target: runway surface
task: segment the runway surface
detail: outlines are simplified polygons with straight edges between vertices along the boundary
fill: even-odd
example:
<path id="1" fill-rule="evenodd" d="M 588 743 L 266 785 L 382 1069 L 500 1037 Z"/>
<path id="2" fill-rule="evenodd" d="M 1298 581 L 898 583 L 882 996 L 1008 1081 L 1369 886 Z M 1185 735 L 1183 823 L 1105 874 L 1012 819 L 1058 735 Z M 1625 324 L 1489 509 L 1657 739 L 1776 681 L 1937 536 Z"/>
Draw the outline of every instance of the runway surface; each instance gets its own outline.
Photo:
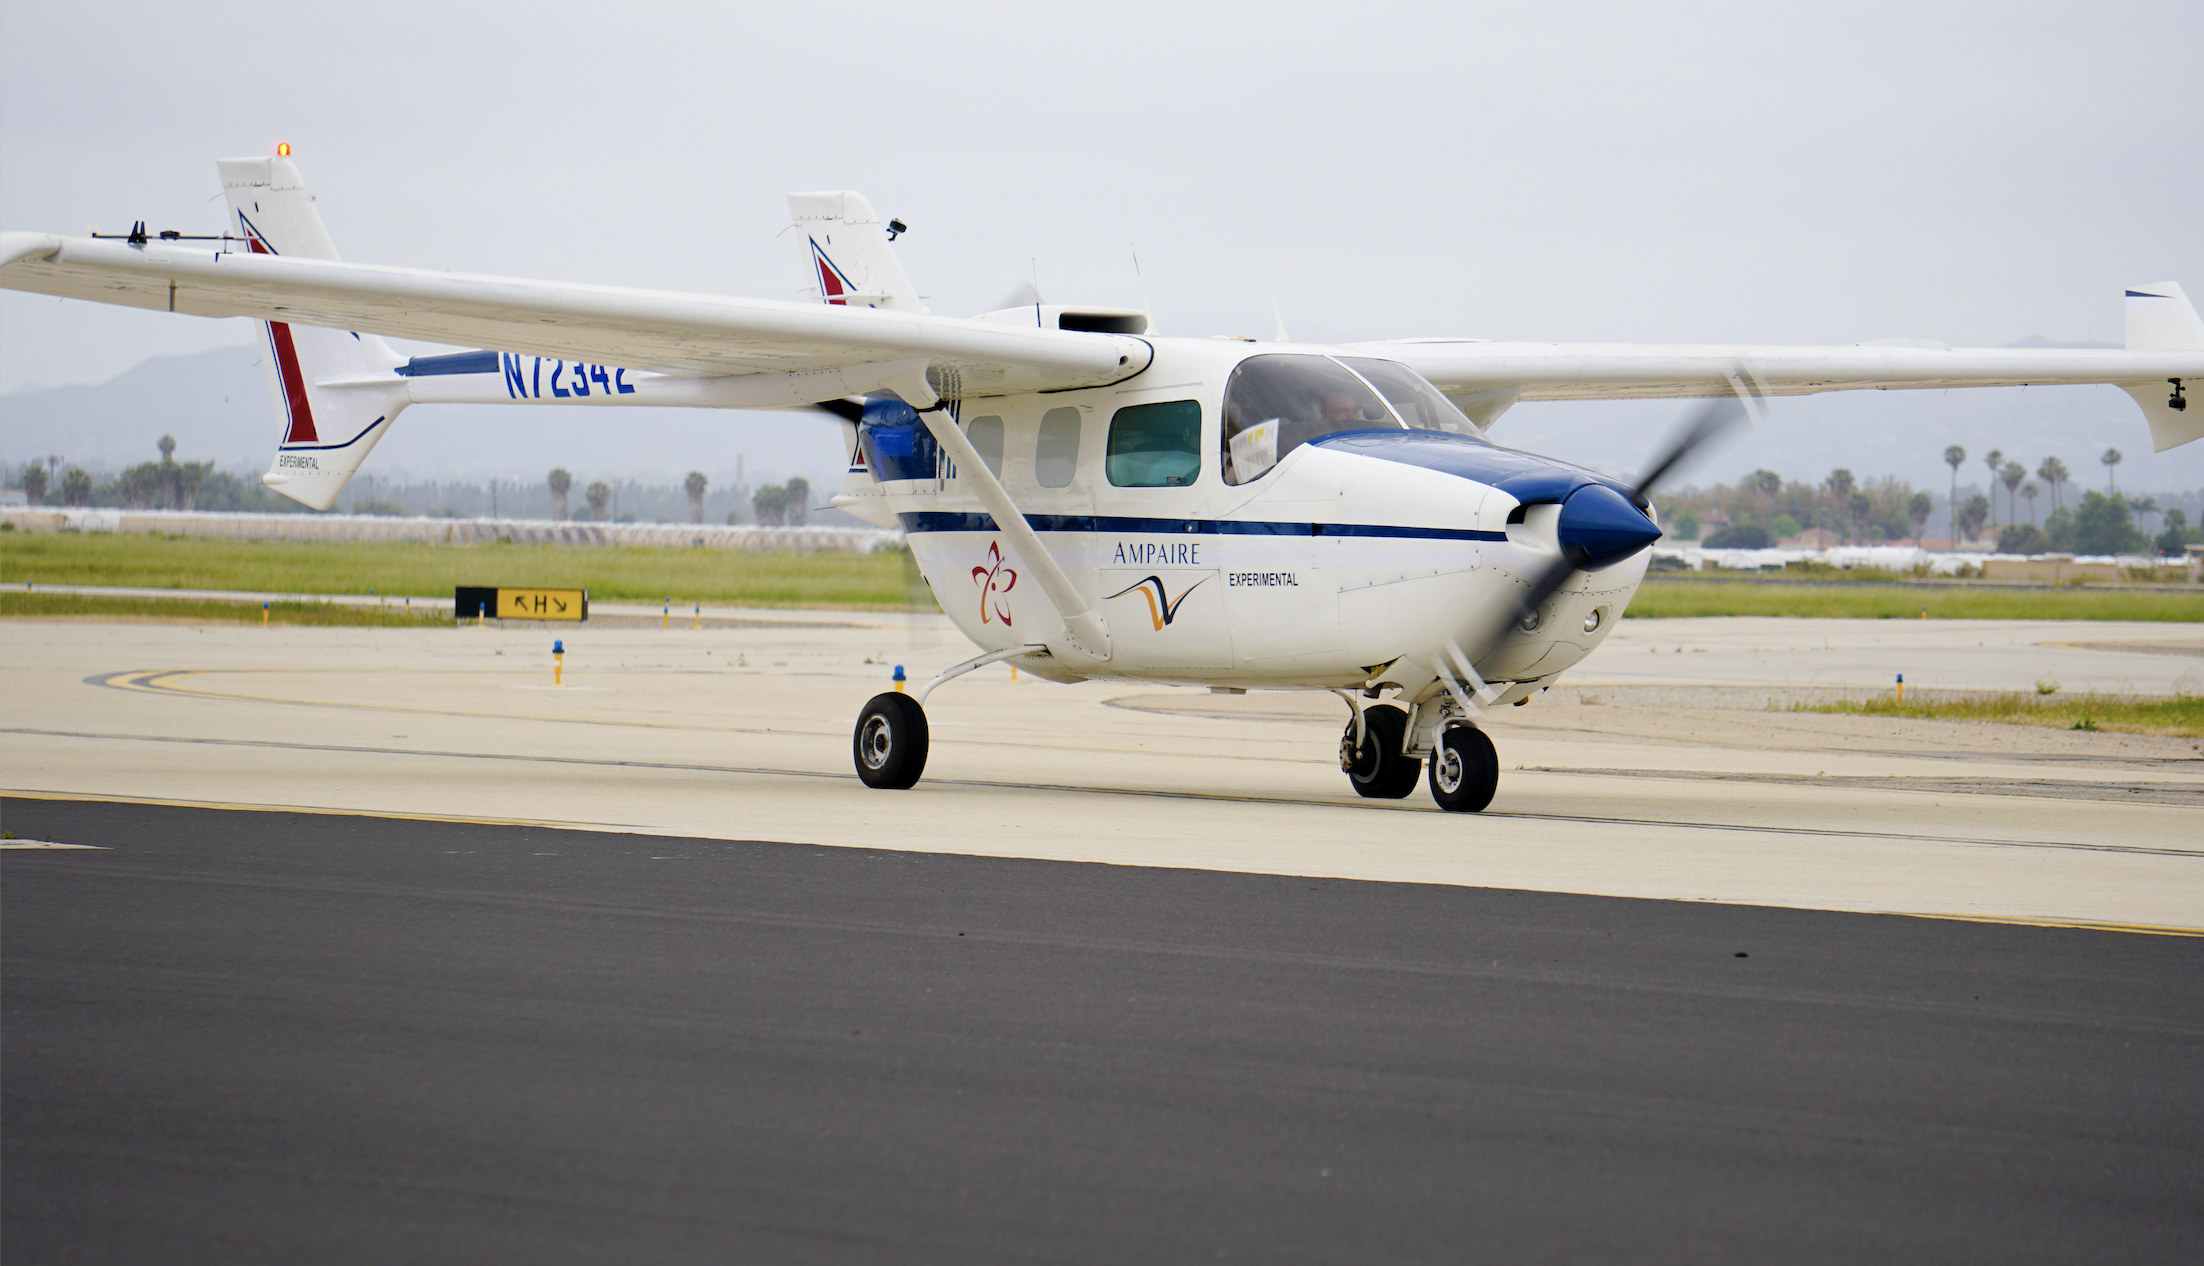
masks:
<path id="1" fill-rule="evenodd" d="M 353 1261 L 2193 1261 L 2204 1248 L 2204 939 L 1790 909 L 345 815 L 8 799 L 0 811 L 14 836 L 92 848 L 0 851 L 5 1034 L 3 1235 L 12 1261 Z"/>

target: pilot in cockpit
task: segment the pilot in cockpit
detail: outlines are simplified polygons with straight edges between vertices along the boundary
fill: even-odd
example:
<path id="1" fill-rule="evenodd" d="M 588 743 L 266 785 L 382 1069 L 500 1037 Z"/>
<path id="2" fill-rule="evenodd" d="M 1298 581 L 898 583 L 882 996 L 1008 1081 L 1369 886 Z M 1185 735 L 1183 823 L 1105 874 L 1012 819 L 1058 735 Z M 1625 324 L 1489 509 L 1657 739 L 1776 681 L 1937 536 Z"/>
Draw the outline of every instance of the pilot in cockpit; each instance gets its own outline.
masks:
<path id="1" fill-rule="evenodd" d="M 1323 397 L 1323 418 L 1326 423 L 1344 423 L 1365 421 L 1358 403 L 1351 393 L 1344 391 L 1331 391 Z M 1327 433 L 1334 428 L 1325 428 Z"/>

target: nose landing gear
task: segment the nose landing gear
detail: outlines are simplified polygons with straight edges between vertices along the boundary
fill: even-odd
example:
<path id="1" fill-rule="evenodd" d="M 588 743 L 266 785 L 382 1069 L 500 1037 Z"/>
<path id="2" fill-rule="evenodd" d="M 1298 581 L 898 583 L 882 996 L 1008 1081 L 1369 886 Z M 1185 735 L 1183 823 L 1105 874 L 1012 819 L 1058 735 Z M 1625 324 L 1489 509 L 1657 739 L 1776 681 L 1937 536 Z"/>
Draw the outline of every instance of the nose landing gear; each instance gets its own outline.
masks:
<path id="1" fill-rule="evenodd" d="M 1429 784 L 1435 803 L 1448 812 L 1479 812 L 1489 805 L 1496 791 L 1499 772 L 1497 754 L 1490 740 L 1481 729 L 1466 725 L 1457 725 L 1443 731 L 1430 764 Z"/>

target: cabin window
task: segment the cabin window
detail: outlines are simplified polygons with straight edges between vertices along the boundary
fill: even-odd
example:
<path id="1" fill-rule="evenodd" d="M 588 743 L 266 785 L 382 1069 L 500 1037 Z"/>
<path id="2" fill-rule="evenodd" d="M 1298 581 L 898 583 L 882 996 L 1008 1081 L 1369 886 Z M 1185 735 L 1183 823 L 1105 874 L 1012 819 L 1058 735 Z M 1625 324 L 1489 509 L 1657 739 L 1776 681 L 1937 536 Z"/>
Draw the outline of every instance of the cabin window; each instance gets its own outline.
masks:
<path id="1" fill-rule="evenodd" d="M 1427 381 L 1406 366 L 1396 362 L 1365 358 L 1341 358 L 1341 362 L 1353 369 L 1381 393 L 1404 422 L 1412 429 L 1450 432 L 1483 438 L 1483 432 L 1456 406 Z"/>
<path id="2" fill-rule="evenodd" d="M 967 429 L 968 438 L 987 468 L 998 480 L 1002 477 L 1004 444 L 1003 419 L 999 416 L 984 416 L 972 419 Z"/>
<path id="3" fill-rule="evenodd" d="M 1201 408 L 1197 401 L 1177 401 L 1134 405 L 1117 410 L 1110 423 L 1105 470 L 1110 483 L 1120 487 L 1176 487 L 1194 484 L 1200 470 Z"/>
<path id="4" fill-rule="evenodd" d="M 1374 429 L 1400 430 L 1402 424 L 1367 383 L 1327 356 L 1279 354 L 1252 357 L 1240 363 L 1226 385 L 1222 434 L 1222 466 L 1227 484 L 1243 484 L 1259 479 L 1297 446 L 1339 432 Z"/>
<path id="5" fill-rule="evenodd" d="M 1069 486 L 1075 477 L 1080 446 L 1082 415 L 1077 407 L 1061 407 L 1048 411 L 1043 417 L 1037 438 L 1035 458 L 1035 479 L 1043 488 L 1061 488 Z"/>

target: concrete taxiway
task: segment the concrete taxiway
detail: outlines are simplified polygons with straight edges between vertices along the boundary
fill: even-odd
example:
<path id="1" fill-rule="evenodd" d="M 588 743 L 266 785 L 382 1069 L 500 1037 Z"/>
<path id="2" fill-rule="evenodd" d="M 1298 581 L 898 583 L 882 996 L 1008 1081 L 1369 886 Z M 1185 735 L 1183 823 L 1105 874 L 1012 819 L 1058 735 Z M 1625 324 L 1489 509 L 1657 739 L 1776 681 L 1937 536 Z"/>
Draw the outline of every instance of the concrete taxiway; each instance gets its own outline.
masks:
<path id="1" fill-rule="evenodd" d="M 839 612 L 719 612 L 713 628 L 277 629 L 15 620 L 0 628 L 1 757 L 12 792 L 541 823 L 640 833 L 2021 921 L 2204 931 L 2204 754 L 2195 740 L 1795 713 L 1790 701 L 1885 689 L 1903 671 L 1910 689 L 2175 691 L 2204 679 L 2204 642 L 2193 627 L 2069 622 L 1760 620 L 1628 621 L 1570 684 L 1492 720 L 1505 772 L 1493 809 L 1475 817 L 1440 814 L 1421 791 L 1400 803 L 1358 800 L 1334 763 L 1344 707 L 1330 695 L 1228 695 L 1144 685 L 1016 683 L 998 666 L 948 685 L 928 701 L 935 746 L 925 782 L 908 793 L 868 792 L 850 774 L 849 720 L 899 663 L 916 682 L 971 653 L 940 618 Z M 551 638 L 566 641 L 565 684 L 552 686 Z"/>

